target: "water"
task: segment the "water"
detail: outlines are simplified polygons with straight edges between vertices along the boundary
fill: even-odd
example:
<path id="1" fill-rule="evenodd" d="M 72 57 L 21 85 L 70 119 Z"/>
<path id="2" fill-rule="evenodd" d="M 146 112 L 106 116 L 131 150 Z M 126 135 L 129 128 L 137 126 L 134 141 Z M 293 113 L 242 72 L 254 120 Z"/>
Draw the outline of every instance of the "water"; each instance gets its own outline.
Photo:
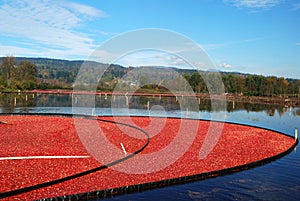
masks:
<path id="1" fill-rule="evenodd" d="M 249 170 L 205 180 L 174 186 L 131 194 L 118 196 L 106 200 L 299 200 L 300 194 L 300 150 L 295 149 L 288 155 L 276 161 Z M 111 103 L 116 98 L 110 97 L 100 96 L 96 98 L 96 106 L 94 114 L 101 115 L 123 114 L 128 111 L 130 115 L 144 115 L 177 117 L 188 116 L 198 117 L 204 119 L 214 119 L 217 113 L 222 113 L 225 117 L 225 121 L 258 126 L 282 132 L 294 136 L 295 128 L 300 127 L 300 108 L 292 108 L 279 106 L 261 105 L 255 105 L 243 103 L 235 103 L 235 108 L 232 107 L 232 103 L 228 103 L 225 111 L 212 112 L 209 101 L 201 100 L 200 111 L 196 114 L 190 111 L 188 115 L 184 111 L 180 111 L 175 98 L 141 97 L 133 97 L 130 101 L 130 111 L 123 108 L 113 111 L 111 109 Z M 63 113 L 72 114 L 72 96 L 59 94 L 61 95 L 11 94 L 2 94 L 0 97 L 0 112 L 5 113 L 9 112 L 16 113 Z M 160 105 L 157 110 L 148 111 L 147 108 L 148 101 L 152 105 Z"/>

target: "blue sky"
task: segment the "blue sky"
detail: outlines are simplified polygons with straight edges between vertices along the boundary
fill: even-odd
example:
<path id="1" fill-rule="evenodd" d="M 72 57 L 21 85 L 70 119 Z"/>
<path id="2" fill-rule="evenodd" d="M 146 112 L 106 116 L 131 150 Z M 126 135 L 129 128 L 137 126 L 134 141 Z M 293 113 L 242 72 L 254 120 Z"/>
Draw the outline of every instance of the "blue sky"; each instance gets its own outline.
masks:
<path id="1" fill-rule="evenodd" d="M 272 75 L 300 79 L 300 1 L 296 0 L 183 0 L 107 0 L 82 0 L 70 1 L 64 0 L 60 1 L 40 0 L 0 0 L 0 56 L 14 55 L 15 56 L 44 57 L 76 60 L 89 58 L 89 55 L 103 43 L 125 32 L 138 29 L 149 28 L 158 28 L 170 30 L 184 35 L 199 44 L 207 53 L 215 63 L 218 69 L 224 71 L 233 71 L 266 75 Z M 132 60 L 132 66 L 140 64 Z M 129 56 L 126 64 L 130 63 Z"/>

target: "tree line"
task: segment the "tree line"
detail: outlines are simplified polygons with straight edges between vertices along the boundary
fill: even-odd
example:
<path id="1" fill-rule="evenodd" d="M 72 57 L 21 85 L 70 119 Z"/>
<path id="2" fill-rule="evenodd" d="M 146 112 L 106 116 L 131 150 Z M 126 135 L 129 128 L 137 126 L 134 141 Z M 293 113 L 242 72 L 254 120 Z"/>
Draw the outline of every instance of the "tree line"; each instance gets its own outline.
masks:
<path id="1" fill-rule="evenodd" d="M 300 80 L 296 79 L 286 79 L 282 77 L 271 76 L 253 75 L 248 75 L 228 73 L 221 73 L 222 80 L 224 85 L 225 93 L 235 94 L 236 95 L 259 96 L 292 96 L 296 97 L 300 96 Z M 196 93 L 208 93 L 208 90 L 204 81 L 203 77 L 198 73 L 190 74 L 185 74 L 184 76 L 191 86 Z M 204 72 L 205 76 L 206 77 L 211 75 L 212 79 L 208 79 L 213 82 L 213 77 L 217 73 L 213 72 Z"/>
<path id="2" fill-rule="evenodd" d="M 78 70 L 84 61 L 73 61 L 38 58 L 22 58 L 10 56 L 0 59 L 0 91 L 10 90 L 53 89 L 59 89 L 63 88 L 68 89 L 72 89 L 72 85 L 76 78 Z M 239 95 L 256 96 L 300 96 L 300 79 L 286 79 L 282 77 L 256 75 L 218 72 L 199 72 L 188 70 L 178 70 L 178 73 L 184 77 L 195 93 L 209 93 L 207 86 L 209 84 L 211 89 L 213 89 L 214 80 L 220 80 L 220 75 L 223 82 L 225 91 L 227 93 Z M 111 65 L 105 72 L 98 87 L 99 90 L 114 90 L 117 81 L 122 79 L 123 76 L 134 68 L 127 68 L 117 65 Z M 176 79 L 171 77 L 167 72 L 161 71 L 162 77 L 168 77 L 169 79 L 164 81 L 174 83 L 171 85 L 182 85 Z M 163 89 L 157 86 L 148 86 L 156 91 L 163 91 Z M 147 88 L 143 87 L 142 78 L 140 78 L 140 87 Z M 185 86 L 179 86 L 176 87 L 184 90 Z M 99 65 L 99 64 L 91 61 L 91 65 Z M 203 78 L 210 81 L 210 83 L 206 83 Z M 141 75 L 142 77 L 147 75 Z"/>
<path id="3" fill-rule="evenodd" d="M 23 61 L 21 62 L 17 65 L 15 58 L 16 57 L 5 57 L 0 65 L 0 90 L 9 90 L 16 89 L 29 90 L 37 88 L 38 84 L 37 73 L 37 69 L 35 64 L 28 61 Z"/>

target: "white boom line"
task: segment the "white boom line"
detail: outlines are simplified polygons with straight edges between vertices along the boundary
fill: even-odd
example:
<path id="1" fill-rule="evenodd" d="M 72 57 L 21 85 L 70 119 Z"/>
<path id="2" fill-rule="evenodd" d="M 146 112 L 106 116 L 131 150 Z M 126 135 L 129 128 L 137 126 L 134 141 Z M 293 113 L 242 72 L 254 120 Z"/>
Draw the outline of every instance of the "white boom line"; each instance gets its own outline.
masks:
<path id="1" fill-rule="evenodd" d="M 37 159 L 73 159 L 84 158 L 88 158 L 91 156 L 19 156 L 15 157 L 0 157 L 0 161 L 7 160 L 20 160 Z"/>

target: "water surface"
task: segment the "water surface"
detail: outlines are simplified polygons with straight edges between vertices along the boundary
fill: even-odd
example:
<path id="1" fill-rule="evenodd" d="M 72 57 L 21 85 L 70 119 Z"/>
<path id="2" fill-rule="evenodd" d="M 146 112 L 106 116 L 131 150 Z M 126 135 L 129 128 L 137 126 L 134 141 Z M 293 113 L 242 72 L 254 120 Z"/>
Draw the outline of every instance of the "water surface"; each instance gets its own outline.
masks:
<path id="1" fill-rule="evenodd" d="M 137 193 L 118 196 L 107 200 L 295 200 L 299 200 L 300 194 L 300 150 L 295 150 L 283 158 L 256 168 L 228 175 L 196 182 Z M 210 101 L 204 100 L 199 100 L 199 112 L 181 110 L 176 97 L 165 98 L 159 97 L 133 97 L 129 100 L 128 107 L 124 97 L 114 97 L 101 95 L 95 97 L 95 101 L 96 109 L 93 111 L 95 115 L 117 115 L 144 115 L 178 117 L 189 117 L 213 120 L 219 120 L 215 114 L 223 113 L 225 121 L 257 126 L 279 131 L 293 136 L 296 128 L 300 127 L 300 108 L 293 108 L 281 106 L 265 105 L 258 105 L 246 103 L 239 103 L 227 102 L 225 110 L 219 111 L 212 111 Z M 72 114 L 72 100 L 72 95 L 20 94 L 0 94 L 0 113 L 63 113 Z M 111 106 L 112 101 L 120 101 L 120 107 L 116 110 L 112 111 Z M 155 109 L 154 105 L 159 106 Z"/>

